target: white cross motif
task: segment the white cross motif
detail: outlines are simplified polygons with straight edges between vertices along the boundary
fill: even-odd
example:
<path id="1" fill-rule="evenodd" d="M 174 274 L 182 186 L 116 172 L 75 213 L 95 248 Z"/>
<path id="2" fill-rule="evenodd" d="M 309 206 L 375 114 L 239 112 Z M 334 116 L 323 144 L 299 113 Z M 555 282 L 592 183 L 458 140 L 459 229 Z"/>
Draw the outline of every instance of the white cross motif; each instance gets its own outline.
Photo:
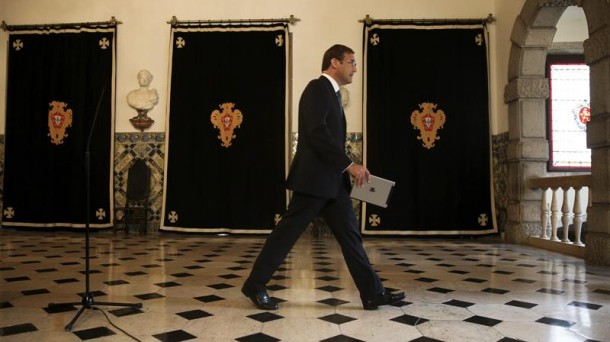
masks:
<path id="1" fill-rule="evenodd" d="M 22 49 L 24 44 L 23 43 L 20 39 L 16 39 L 13 43 L 13 48 L 17 51 L 21 50 Z"/>
<path id="2" fill-rule="evenodd" d="M 96 216 L 100 221 L 104 219 L 106 217 L 106 213 L 104 209 L 103 208 L 99 208 L 96 212 Z"/>
<path id="3" fill-rule="evenodd" d="M 282 35 L 278 35 L 275 40 L 276 45 L 279 47 L 283 46 L 283 37 Z"/>
<path id="4" fill-rule="evenodd" d="M 178 37 L 176 40 L 176 44 L 177 48 L 183 48 L 186 44 L 185 40 L 181 37 Z"/>
<path id="5" fill-rule="evenodd" d="M 281 221 L 282 217 L 281 215 L 277 214 L 275 214 L 274 218 L 274 222 L 277 227 L 277 224 Z"/>
<path id="6" fill-rule="evenodd" d="M 9 219 L 13 218 L 14 214 L 15 215 L 14 209 L 13 207 L 9 207 L 4 210 L 4 216 Z"/>
<path id="7" fill-rule="evenodd" d="M 100 39 L 99 44 L 99 45 L 101 49 L 106 49 L 108 48 L 110 43 L 108 39 L 104 37 L 105 38 Z"/>
<path id="8" fill-rule="evenodd" d="M 489 219 L 487 215 L 488 214 L 480 214 L 478 218 L 478 222 L 480 226 L 487 226 L 487 224 Z"/>
<path id="9" fill-rule="evenodd" d="M 371 36 L 370 41 L 371 45 L 377 46 L 380 42 L 380 38 L 376 33 Z"/>
<path id="10" fill-rule="evenodd" d="M 176 223 L 178 219 L 178 213 L 177 215 L 176 211 L 170 211 L 169 215 L 168 213 L 168 218 L 171 223 Z"/>
<path id="11" fill-rule="evenodd" d="M 482 34 L 477 34 L 475 38 L 475 43 L 480 46 L 482 45 L 483 41 L 483 39 Z"/>
<path id="12" fill-rule="evenodd" d="M 376 214 L 372 214 L 369 218 L 369 223 L 374 227 L 378 226 L 381 222 L 381 218 Z"/>

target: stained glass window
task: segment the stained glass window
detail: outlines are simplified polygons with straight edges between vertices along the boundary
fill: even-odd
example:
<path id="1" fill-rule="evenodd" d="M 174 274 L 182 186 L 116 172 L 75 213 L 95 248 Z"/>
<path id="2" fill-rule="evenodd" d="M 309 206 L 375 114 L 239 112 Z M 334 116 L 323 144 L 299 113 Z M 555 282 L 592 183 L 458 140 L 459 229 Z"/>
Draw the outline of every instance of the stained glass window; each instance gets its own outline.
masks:
<path id="1" fill-rule="evenodd" d="M 549 112 L 549 141 L 550 147 L 549 170 L 554 171 L 585 171 L 591 168 L 591 153 L 586 144 L 586 136 L 587 124 L 590 118 L 589 68 L 586 64 L 577 62 L 568 62 L 569 58 L 563 58 L 556 61 L 549 59 L 548 68 L 548 74 L 550 85 Z"/>

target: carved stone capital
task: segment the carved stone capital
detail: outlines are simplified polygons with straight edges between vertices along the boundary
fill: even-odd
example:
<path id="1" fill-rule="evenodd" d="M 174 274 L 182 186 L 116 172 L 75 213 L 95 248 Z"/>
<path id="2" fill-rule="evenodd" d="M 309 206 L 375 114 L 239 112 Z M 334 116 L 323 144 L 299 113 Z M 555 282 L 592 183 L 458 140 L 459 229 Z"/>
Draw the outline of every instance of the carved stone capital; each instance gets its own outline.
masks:
<path id="1" fill-rule="evenodd" d="M 521 99 L 547 99 L 549 96 L 549 88 L 548 79 L 539 77 L 535 78 L 518 78 L 511 81 L 505 86 L 504 99 L 505 103 L 509 103 Z"/>
<path id="2" fill-rule="evenodd" d="M 584 42 L 585 62 L 589 65 L 604 58 L 610 57 L 610 27 L 606 27 L 597 31 Z"/>

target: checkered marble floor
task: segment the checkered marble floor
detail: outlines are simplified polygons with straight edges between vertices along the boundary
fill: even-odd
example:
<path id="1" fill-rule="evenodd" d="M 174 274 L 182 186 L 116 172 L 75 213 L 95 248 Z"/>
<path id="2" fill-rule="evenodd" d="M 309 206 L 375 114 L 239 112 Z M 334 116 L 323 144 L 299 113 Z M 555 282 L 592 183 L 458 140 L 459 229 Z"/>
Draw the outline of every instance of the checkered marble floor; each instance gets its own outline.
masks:
<path id="1" fill-rule="evenodd" d="M 82 232 L 49 232 L 0 229 L 0 341 L 278 341 L 504 341 L 610 341 L 610 268 L 588 266 L 580 259 L 525 246 L 506 244 L 488 239 L 365 238 L 365 247 L 373 264 L 388 288 L 407 292 L 407 299 L 394 306 L 385 306 L 375 311 L 364 311 L 337 244 L 332 237 L 302 237 L 269 285 L 269 294 L 280 301 L 280 310 L 268 312 L 257 310 L 239 290 L 265 239 L 261 236 L 176 235 L 170 234 L 129 235 L 95 232 L 91 234 L 89 288 L 95 303 L 76 320 L 71 331 L 63 329 L 81 307 L 81 295 L 86 292 L 85 239 Z M 97 305 L 105 303 L 142 303 L 142 308 Z M 48 307 L 49 303 L 71 303 L 80 304 Z"/>

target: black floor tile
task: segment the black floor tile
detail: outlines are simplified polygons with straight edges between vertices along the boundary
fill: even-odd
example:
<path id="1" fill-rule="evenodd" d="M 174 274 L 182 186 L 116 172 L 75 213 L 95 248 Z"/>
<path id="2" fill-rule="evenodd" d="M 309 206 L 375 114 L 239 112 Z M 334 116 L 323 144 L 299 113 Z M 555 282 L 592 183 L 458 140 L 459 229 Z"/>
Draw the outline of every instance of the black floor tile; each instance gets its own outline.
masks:
<path id="1" fill-rule="evenodd" d="M 143 313 L 143 311 L 138 308 L 131 307 L 127 307 L 125 308 L 115 309 L 108 311 L 115 316 L 120 317 L 129 316 Z"/>
<path id="2" fill-rule="evenodd" d="M 59 284 L 63 284 L 76 282 L 80 281 L 74 278 L 63 278 L 65 279 L 60 279 L 54 280 L 55 283 Z"/>
<path id="3" fill-rule="evenodd" d="M 192 265 L 188 266 L 184 266 L 184 268 L 192 270 L 202 269 L 204 268 L 203 266 L 195 265 Z"/>
<path id="4" fill-rule="evenodd" d="M 342 300 L 341 299 L 333 298 L 329 298 L 327 299 L 326 299 L 318 301 L 320 303 L 325 304 L 331 306 L 339 306 L 350 302 Z"/>
<path id="5" fill-rule="evenodd" d="M 98 327 L 94 328 L 76 331 L 72 332 L 82 340 L 88 340 L 100 338 L 107 336 L 111 336 L 116 334 L 115 332 L 105 327 Z"/>
<path id="6" fill-rule="evenodd" d="M 558 295 L 562 295 L 566 292 L 562 290 L 557 290 L 545 288 L 542 288 L 536 291 L 537 292 L 548 294 Z"/>
<path id="7" fill-rule="evenodd" d="M 20 276 L 22 277 L 17 277 L 5 278 L 5 281 L 9 282 L 26 281 L 30 280 L 30 278 L 25 276 Z"/>
<path id="8" fill-rule="evenodd" d="M 516 282 L 529 284 L 537 282 L 536 281 L 536 280 L 520 278 L 516 278 L 516 279 L 511 280 L 515 282 Z"/>
<path id="9" fill-rule="evenodd" d="M 153 337 L 154 337 L 160 341 L 165 342 L 177 342 L 196 339 L 197 337 L 189 333 L 182 330 L 175 330 L 169 332 L 153 335 Z"/>
<path id="10" fill-rule="evenodd" d="M 338 291 L 343 290 L 343 289 L 338 287 L 332 286 L 327 285 L 327 286 L 318 287 L 317 289 L 320 290 L 332 293 Z"/>
<path id="11" fill-rule="evenodd" d="M 141 300 L 149 300 L 161 298 L 165 298 L 166 297 L 157 293 L 150 293 L 146 294 L 141 294 L 133 296 Z"/>
<path id="12" fill-rule="evenodd" d="M 423 336 L 418 338 L 417 338 L 410 341 L 408 342 L 443 342 L 445 341 L 435 339 L 433 338 Z"/>
<path id="13" fill-rule="evenodd" d="M 544 317 L 540 319 L 535 322 L 561 327 L 568 328 L 575 324 L 575 322 L 572 322 L 564 320 L 551 318 L 547 317 Z"/>
<path id="14" fill-rule="evenodd" d="M 26 296 L 43 294 L 50 293 L 47 289 L 35 289 L 31 290 L 27 290 L 21 291 L 22 294 Z"/>
<path id="15" fill-rule="evenodd" d="M 490 327 L 492 327 L 502 322 L 503 321 L 495 319 L 476 315 L 469 318 L 464 320 L 464 321 L 477 324 L 484 325 Z"/>
<path id="16" fill-rule="evenodd" d="M 50 314 L 66 312 L 78 310 L 77 309 L 74 305 L 54 305 L 52 306 L 48 306 L 43 309 L 46 312 Z"/>
<path id="17" fill-rule="evenodd" d="M 9 302 L 0 302 L 0 309 L 10 308 L 14 306 Z"/>
<path id="18" fill-rule="evenodd" d="M 443 288 L 438 287 L 434 287 L 427 290 L 428 291 L 440 293 L 444 293 L 443 294 L 454 292 L 456 290 Z"/>
<path id="19" fill-rule="evenodd" d="M 229 280 L 230 279 L 240 278 L 241 276 L 234 274 L 224 274 L 226 275 L 221 275 L 218 277 Z M 193 275 L 188 275 L 191 276 Z"/>
<path id="20" fill-rule="evenodd" d="M 483 290 L 482 291 L 482 292 L 486 292 L 496 294 L 505 294 L 511 291 L 501 289 L 493 288 L 487 288 Z"/>
<path id="21" fill-rule="evenodd" d="M 319 317 L 320 320 L 323 320 L 332 323 L 337 324 L 341 324 L 356 320 L 356 319 L 351 317 L 339 314 L 332 314 L 323 317 Z"/>
<path id="22" fill-rule="evenodd" d="M 573 301 L 568 304 L 568 305 L 577 307 L 584 308 L 592 310 L 597 310 L 603 307 L 602 306 L 602 305 L 587 303 L 585 302 Z"/>
<path id="23" fill-rule="evenodd" d="M 190 310 L 192 311 L 187 311 L 178 313 L 176 314 L 188 320 L 191 320 L 213 316 L 213 315 L 209 313 L 202 310 Z"/>
<path id="24" fill-rule="evenodd" d="M 428 319 L 423 318 L 409 315 L 405 314 L 391 319 L 391 321 L 392 321 L 412 326 L 415 326 L 419 324 L 422 324 L 429 321 Z"/>
<path id="25" fill-rule="evenodd" d="M 499 270 L 495 270 L 497 271 L 492 272 L 498 274 L 509 275 L 514 274 L 514 272 Z"/>
<path id="26" fill-rule="evenodd" d="M 122 285 L 128 284 L 130 283 L 124 280 L 115 280 L 113 281 L 108 281 L 103 283 L 107 285 L 109 286 L 111 286 Z"/>
<path id="27" fill-rule="evenodd" d="M 483 283 L 488 281 L 484 279 L 472 278 L 465 278 L 467 279 L 463 279 L 463 281 L 477 283 Z"/>
<path id="28" fill-rule="evenodd" d="M 278 315 L 271 312 L 264 312 L 246 316 L 248 317 L 259 322 L 263 323 L 267 322 L 284 318 L 283 316 Z"/>
<path id="29" fill-rule="evenodd" d="M 322 342 L 366 342 L 355 338 L 350 337 L 346 335 L 339 335 L 326 339 L 319 341 Z"/>
<path id="30" fill-rule="evenodd" d="M 178 286 L 182 286 L 182 284 L 171 281 L 169 282 L 157 283 L 153 285 L 155 285 L 164 288 L 174 287 Z"/>
<path id="31" fill-rule="evenodd" d="M 453 306 L 464 308 L 471 307 L 469 306 L 475 305 L 475 303 L 471 303 L 469 302 L 452 299 L 452 300 L 445 302 L 442 304 Z"/>
<path id="32" fill-rule="evenodd" d="M 256 333 L 258 334 L 254 334 L 242 337 L 236 339 L 236 341 L 241 342 L 272 342 L 281 341 L 281 340 L 271 336 L 261 333 Z"/>
<path id="33" fill-rule="evenodd" d="M 513 300 L 506 303 L 504 304 L 506 305 L 518 307 L 528 309 L 530 309 L 538 305 L 539 304 L 525 302 L 521 301 Z"/>
<path id="34" fill-rule="evenodd" d="M 424 277 L 420 277 L 422 278 L 418 278 L 414 280 L 422 282 L 430 283 L 438 281 L 438 279 L 428 278 Z"/>
<path id="35" fill-rule="evenodd" d="M 21 324 L 10 326 L 4 327 L 0 327 L 0 336 L 9 336 L 24 333 L 36 331 L 38 330 L 34 325 L 30 323 L 25 323 L 27 324 Z"/>

